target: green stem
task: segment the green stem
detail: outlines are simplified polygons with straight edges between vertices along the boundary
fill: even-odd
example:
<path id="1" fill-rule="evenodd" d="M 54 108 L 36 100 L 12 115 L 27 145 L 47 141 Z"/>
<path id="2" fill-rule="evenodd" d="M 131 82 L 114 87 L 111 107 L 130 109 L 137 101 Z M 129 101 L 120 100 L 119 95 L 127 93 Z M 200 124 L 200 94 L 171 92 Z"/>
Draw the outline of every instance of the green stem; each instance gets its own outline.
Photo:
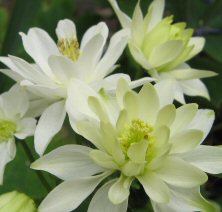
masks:
<path id="1" fill-rule="evenodd" d="M 51 191 L 51 187 L 43 175 L 40 171 L 36 171 L 35 173 L 36 173 L 38 177 L 42 184 L 48 192 Z M 24 150 L 28 157 L 30 162 L 31 162 L 31 163 L 35 161 L 35 159 L 32 154 L 30 149 L 26 142 L 27 141 L 24 141 L 19 143 L 23 144 L 22 145 L 24 149 Z"/>

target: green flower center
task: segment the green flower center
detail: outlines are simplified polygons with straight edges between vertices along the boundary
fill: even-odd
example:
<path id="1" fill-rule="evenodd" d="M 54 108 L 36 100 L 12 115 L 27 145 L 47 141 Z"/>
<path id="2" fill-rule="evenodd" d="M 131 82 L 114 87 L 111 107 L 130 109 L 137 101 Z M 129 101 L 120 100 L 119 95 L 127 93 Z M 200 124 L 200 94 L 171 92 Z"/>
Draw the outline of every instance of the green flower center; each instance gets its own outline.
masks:
<path id="1" fill-rule="evenodd" d="M 11 122 L 12 121 L 0 120 L 0 142 L 2 142 L 6 141 L 11 138 L 12 138 L 13 135 L 16 131 L 16 127 L 15 123 Z"/>
<path id="2" fill-rule="evenodd" d="M 60 52 L 60 53 L 74 61 L 77 61 L 78 60 L 80 55 L 79 44 L 76 38 L 69 39 L 65 38 L 67 39 L 60 39 L 59 38 L 58 43 L 57 45 Z"/>
<path id="3" fill-rule="evenodd" d="M 151 140 L 152 136 L 153 129 L 152 126 L 142 120 L 138 119 L 131 121 L 131 123 L 127 125 L 126 125 L 124 130 L 120 135 L 118 139 L 121 145 L 121 148 L 124 154 L 127 154 L 127 152 L 130 146 L 143 140 L 146 140 L 147 142 Z"/>

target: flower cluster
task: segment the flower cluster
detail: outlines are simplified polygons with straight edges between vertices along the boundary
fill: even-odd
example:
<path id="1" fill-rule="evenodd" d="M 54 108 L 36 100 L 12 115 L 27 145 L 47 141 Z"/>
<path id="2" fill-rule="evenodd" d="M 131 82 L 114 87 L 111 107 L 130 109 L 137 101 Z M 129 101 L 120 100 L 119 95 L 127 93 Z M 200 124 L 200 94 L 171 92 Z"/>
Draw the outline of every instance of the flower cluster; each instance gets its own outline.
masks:
<path id="1" fill-rule="evenodd" d="M 138 2 L 136 6 L 132 18 L 123 13 L 115 0 L 109 1 L 123 28 L 111 37 L 108 45 L 106 45 L 109 31 L 107 26 L 103 21 L 85 31 L 80 43 L 77 37 L 76 26 L 72 21 L 67 19 L 59 21 L 56 30 L 58 39 L 56 44 L 45 31 L 39 28 L 31 28 L 27 34 L 20 33 L 25 50 L 33 58 L 33 63 L 29 63 L 22 59 L 14 56 L 0 57 L 0 61 L 10 68 L 0 70 L 17 82 L 11 89 L 0 96 L 0 183 L 3 183 L 3 177 L 6 164 L 14 158 L 16 150 L 15 139 L 23 139 L 34 134 L 34 147 L 40 158 L 31 164 L 31 169 L 47 171 L 64 181 L 53 189 L 39 205 L 38 212 L 68 212 L 75 209 L 98 187 L 89 205 L 88 212 L 126 212 L 131 188 L 136 184 L 142 187 L 149 198 L 155 212 L 201 211 L 206 212 L 219 212 L 218 206 L 204 199 L 200 192 L 200 186 L 206 182 L 208 178 L 206 173 L 215 174 L 222 173 L 222 148 L 213 146 L 207 146 L 202 144 L 209 132 L 214 121 L 214 111 L 207 109 L 199 109 L 196 103 L 185 104 L 184 94 L 209 98 L 207 88 L 199 78 L 216 76 L 214 72 L 206 70 L 199 70 L 191 68 L 186 62 L 200 52 L 204 45 L 204 37 L 193 37 L 193 29 L 186 29 L 186 23 L 173 23 L 173 16 L 163 18 L 164 0 L 153 0 L 144 18 Z M 77 144 L 63 145 L 46 154 L 47 147 L 54 137 L 62 128 L 66 115 L 74 132 L 85 138 L 91 145 Z M 135 61 L 145 69 L 147 77 L 133 80 L 126 74 L 121 73 L 111 74 L 117 66 L 116 62 L 122 54 L 127 45 Z M 23 194 L 15 201 L 26 207 L 21 201 L 31 201 Z M 17 193 L 6 194 L 10 202 Z M 8 200 L 2 204 L 0 199 L 0 207 L 8 208 Z M 138 93 L 132 89 L 142 86 Z M 175 100 L 180 104 L 179 108 L 174 105 Z M 35 207 L 23 211 L 36 211 Z"/>

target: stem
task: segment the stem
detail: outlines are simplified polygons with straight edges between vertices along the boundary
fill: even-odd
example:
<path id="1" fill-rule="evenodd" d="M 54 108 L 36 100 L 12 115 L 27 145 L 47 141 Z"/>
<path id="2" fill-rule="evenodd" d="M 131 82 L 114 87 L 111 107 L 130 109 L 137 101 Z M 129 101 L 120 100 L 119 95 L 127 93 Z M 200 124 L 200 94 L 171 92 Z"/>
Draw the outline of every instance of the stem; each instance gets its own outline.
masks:
<path id="1" fill-rule="evenodd" d="M 40 171 L 38 171 L 34 173 L 38 174 L 37 175 L 42 184 L 48 192 L 51 191 L 51 187 L 43 175 Z M 26 142 L 24 141 L 25 142 L 20 142 L 22 145 L 24 149 L 24 150 L 28 157 L 30 162 L 31 162 L 31 163 L 35 161 L 35 159 L 32 154 L 30 149 Z"/>

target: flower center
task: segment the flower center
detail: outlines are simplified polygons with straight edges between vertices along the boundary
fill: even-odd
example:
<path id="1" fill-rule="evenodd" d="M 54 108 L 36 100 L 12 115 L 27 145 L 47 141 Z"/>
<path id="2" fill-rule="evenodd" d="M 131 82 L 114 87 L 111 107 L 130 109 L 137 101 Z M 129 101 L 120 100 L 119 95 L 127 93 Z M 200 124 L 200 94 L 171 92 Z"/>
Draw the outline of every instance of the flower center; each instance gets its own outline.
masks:
<path id="1" fill-rule="evenodd" d="M 121 148 L 124 154 L 127 154 L 127 152 L 130 146 L 143 140 L 145 140 L 148 142 L 151 138 L 152 137 L 151 133 L 153 132 L 153 128 L 147 123 L 142 120 L 138 119 L 131 121 L 131 123 L 127 125 L 126 125 L 124 130 L 120 135 L 118 139 L 121 145 Z"/>
<path id="2" fill-rule="evenodd" d="M 13 135 L 16 131 L 16 127 L 15 123 L 11 122 L 12 121 L 0 120 L 0 142 L 2 142 L 6 141 L 11 138 L 12 138 Z"/>
<path id="3" fill-rule="evenodd" d="M 60 52 L 60 53 L 74 61 L 77 61 L 78 60 L 80 55 L 79 44 L 76 38 L 72 38 L 68 39 L 69 38 L 63 39 L 65 38 L 60 38 L 57 45 Z"/>

